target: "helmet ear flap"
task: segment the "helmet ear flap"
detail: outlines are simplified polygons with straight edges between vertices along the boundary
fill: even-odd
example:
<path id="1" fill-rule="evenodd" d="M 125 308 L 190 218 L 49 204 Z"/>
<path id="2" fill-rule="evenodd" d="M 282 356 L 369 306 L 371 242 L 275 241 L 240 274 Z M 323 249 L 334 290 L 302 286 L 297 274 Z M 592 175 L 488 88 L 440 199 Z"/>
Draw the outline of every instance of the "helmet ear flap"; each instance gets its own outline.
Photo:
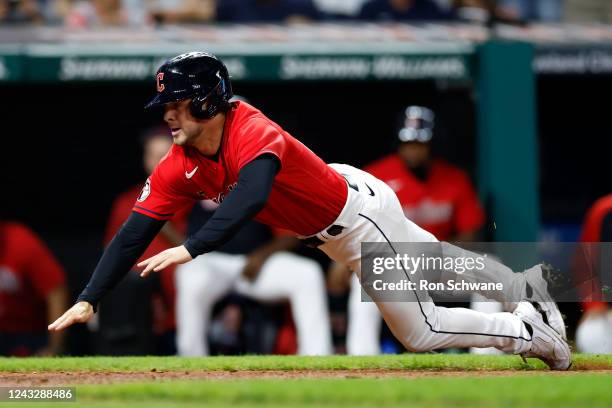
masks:
<path id="1" fill-rule="evenodd" d="M 190 103 L 189 108 L 190 112 L 192 116 L 198 119 L 209 119 L 213 117 L 215 112 L 211 112 L 213 106 L 212 101 L 210 97 L 208 98 L 206 96 L 198 95 L 193 97 Z M 208 99 L 208 108 L 204 110 L 204 105 L 207 99 Z"/>
<path id="2" fill-rule="evenodd" d="M 223 96 L 227 94 L 225 81 L 222 79 L 216 89 L 208 95 L 197 95 L 193 97 L 189 106 L 190 112 L 193 117 L 204 120 L 212 118 L 228 103 Z"/>

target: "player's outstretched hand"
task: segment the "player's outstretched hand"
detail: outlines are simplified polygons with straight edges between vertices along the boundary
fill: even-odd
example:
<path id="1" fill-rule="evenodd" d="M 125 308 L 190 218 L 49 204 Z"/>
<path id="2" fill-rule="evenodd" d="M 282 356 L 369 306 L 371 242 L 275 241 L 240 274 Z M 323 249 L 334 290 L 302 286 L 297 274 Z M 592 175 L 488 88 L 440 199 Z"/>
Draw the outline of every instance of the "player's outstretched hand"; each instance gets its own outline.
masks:
<path id="1" fill-rule="evenodd" d="M 84 323 L 90 320 L 94 314 L 92 305 L 85 301 L 80 301 L 75 304 L 60 317 L 54 322 L 48 326 L 48 331 L 60 331 L 76 323 Z"/>
<path id="2" fill-rule="evenodd" d="M 156 255 L 141 262 L 136 266 L 145 268 L 141 273 L 141 277 L 145 277 L 152 271 L 157 272 L 169 266 L 176 264 L 183 264 L 193 259 L 185 247 L 182 245 L 177 247 L 171 248 L 161 252 Z"/>

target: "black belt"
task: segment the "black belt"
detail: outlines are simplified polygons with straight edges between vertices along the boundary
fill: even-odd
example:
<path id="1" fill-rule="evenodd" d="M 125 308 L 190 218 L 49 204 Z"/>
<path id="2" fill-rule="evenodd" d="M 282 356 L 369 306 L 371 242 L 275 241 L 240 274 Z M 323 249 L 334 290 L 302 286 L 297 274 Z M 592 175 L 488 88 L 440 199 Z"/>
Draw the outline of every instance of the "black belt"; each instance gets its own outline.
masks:
<path id="1" fill-rule="evenodd" d="M 302 243 L 307 246 L 315 248 L 325 243 L 327 241 L 324 241 L 315 235 L 307 238 L 301 239 Z M 336 236 L 342 233 L 345 227 L 338 225 L 333 225 L 324 232 L 328 235 L 332 236 Z"/>

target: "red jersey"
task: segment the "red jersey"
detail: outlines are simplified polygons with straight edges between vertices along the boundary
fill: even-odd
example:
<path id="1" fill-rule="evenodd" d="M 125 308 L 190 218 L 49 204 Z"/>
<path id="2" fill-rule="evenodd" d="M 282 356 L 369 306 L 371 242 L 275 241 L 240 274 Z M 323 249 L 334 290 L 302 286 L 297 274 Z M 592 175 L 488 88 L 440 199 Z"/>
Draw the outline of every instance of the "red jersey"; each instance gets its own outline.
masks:
<path id="1" fill-rule="evenodd" d="M 243 102 L 235 102 L 227 113 L 219 155 L 216 161 L 201 155 L 195 148 L 174 145 L 168 154 L 159 164 L 147 182 L 134 207 L 134 211 L 161 220 L 169 219 L 178 211 L 198 200 L 210 199 L 219 204 L 236 186 L 241 168 L 262 154 L 272 154 L 278 158 L 281 168 L 275 177 L 267 203 L 254 219 L 271 227 L 285 229 L 304 236 L 315 234 L 334 222 L 344 206 L 348 195 L 347 185 L 342 176 L 324 163 L 318 156 L 251 105 Z"/>
<path id="2" fill-rule="evenodd" d="M 62 268 L 41 240 L 27 227 L 18 223 L 0 222 L 0 333 L 33 333 L 46 332 L 48 323 L 46 297 L 52 291 L 65 284 L 65 274 Z"/>
<path id="3" fill-rule="evenodd" d="M 141 190 L 141 186 L 135 186 L 121 194 L 115 199 L 107 225 L 105 237 L 105 244 L 109 243 L 127 219 L 132 211 L 133 205 Z M 176 327 L 175 318 L 175 308 L 176 290 L 174 282 L 175 270 L 175 266 L 172 265 L 159 272 L 161 285 L 163 293 L 163 301 L 167 311 L 167 315 L 163 325 L 165 330 L 171 330 Z M 165 250 L 175 246 L 160 233 L 154 239 L 144 253 L 137 262 L 151 257 Z M 171 220 L 175 228 L 182 233 L 186 230 L 186 218 L 191 207 L 187 207 L 176 214 Z"/>
<path id="4" fill-rule="evenodd" d="M 417 178 L 409 171 L 398 154 L 392 154 L 377 161 L 367 166 L 364 170 L 388 184 L 395 192 L 402 206 L 406 217 L 441 240 L 448 240 L 458 233 L 474 231 L 482 227 L 485 219 L 484 213 L 467 175 L 461 170 L 441 160 L 434 160 L 429 171 L 427 180 L 422 181 Z"/>

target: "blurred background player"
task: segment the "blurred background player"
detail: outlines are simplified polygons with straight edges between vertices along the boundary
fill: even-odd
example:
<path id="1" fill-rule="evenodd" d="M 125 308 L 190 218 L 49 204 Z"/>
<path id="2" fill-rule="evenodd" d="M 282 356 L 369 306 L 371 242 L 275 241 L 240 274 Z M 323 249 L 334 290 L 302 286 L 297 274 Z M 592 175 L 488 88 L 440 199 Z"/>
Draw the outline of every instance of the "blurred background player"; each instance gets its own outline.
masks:
<path id="1" fill-rule="evenodd" d="M 62 350 L 64 333 L 47 333 L 46 326 L 52 321 L 62 314 L 62 310 L 68 305 L 68 293 L 64 271 L 50 251 L 35 233 L 25 225 L 15 222 L 4 221 L 0 219 L 0 355 L 17 356 L 39 355 L 50 356 L 60 354 Z"/>
<path id="2" fill-rule="evenodd" d="M 433 111 L 425 107 L 417 106 L 408 106 L 402 116 L 398 134 L 399 146 L 396 153 L 387 156 L 365 167 L 365 171 L 386 182 L 394 191 L 400 200 L 405 216 L 441 240 L 467 242 L 477 240 L 478 232 L 484 225 L 485 216 L 469 177 L 464 171 L 442 159 L 433 156 L 431 143 L 434 132 L 435 116 Z"/>
<path id="3" fill-rule="evenodd" d="M 431 142 L 434 134 L 435 114 L 431 109 L 420 106 L 408 106 L 401 116 L 397 136 L 399 144 L 397 151 L 368 165 L 364 169 L 391 187 L 399 199 L 406 217 L 442 241 L 472 242 L 477 239 L 479 230 L 484 226 L 485 216 L 469 177 L 464 171 L 440 158 L 433 156 Z M 379 338 L 381 319 L 375 304 L 371 302 L 361 302 L 361 290 L 357 277 L 353 275 L 349 300 L 349 318 L 347 334 L 347 353 L 352 354 L 376 354 L 380 353 Z M 350 272 L 344 267 L 335 263 L 330 269 L 330 279 L 334 288 L 340 287 Z"/>
<path id="4" fill-rule="evenodd" d="M 591 276 L 586 282 L 588 289 L 583 291 L 580 299 L 591 300 L 582 302 L 583 314 L 576 331 L 576 345 L 579 352 L 601 354 L 612 354 L 612 312 L 607 303 L 603 301 L 600 290 L 604 287 L 609 287 L 610 283 L 599 279 L 595 279 Z M 597 200 L 587 212 L 579 241 L 584 244 L 581 250 L 591 252 L 587 255 L 589 261 L 600 263 L 594 268 L 603 272 L 597 277 L 610 280 L 609 271 L 603 270 L 602 265 L 611 265 L 612 259 L 610 246 L 589 245 L 589 243 L 612 242 L 612 193 Z M 579 282 L 584 281 L 587 270 L 581 270 L 577 267 L 575 279 Z M 578 284 L 578 288 L 584 287 L 582 284 Z"/>
<path id="5" fill-rule="evenodd" d="M 174 267 L 169 267 L 157 276 L 142 279 L 136 270 L 128 273 L 123 281 L 100 304 L 100 309 L 98 314 L 100 335 L 96 336 L 98 352 L 107 355 L 128 355 L 175 354 L 175 306 Z M 143 154 L 142 161 L 146 175 L 150 174 L 172 145 L 172 140 L 167 128 L 154 128 L 145 133 L 142 138 Z M 107 245 L 132 211 L 133 203 L 142 191 L 142 183 L 123 192 L 115 199 L 106 229 L 105 244 Z M 188 211 L 183 211 L 167 222 L 143 255 L 143 259 L 153 254 L 176 245 L 185 234 L 178 232 L 185 229 L 185 221 Z"/>
<path id="6" fill-rule="evenodd" d="M 227 243 L 217 250 L 178 267 L 177 272 L 177 342 L 180 355 L 194 356 L 209 355 L 208 343 L 213 308 L 217 302 L 232 291 L 248 298 L 267 303 L 288 300 L 297 333 L 297 353 L 304 355 L 326 355 L 332 352 L 331 335 L 323 271 L 317 262 L 288 252 L 299 245 L 298 238 L 281 234 L 273 237 L 269 228 L 251 220 Z M 188 234 L 193 234 L 212 216 L 218 205 L 210 200 L 204 200 L 195 205 L 189 217 Z M 239 319 L 237 310 L 234 308 L 224 312 L 222 319 L 226 326 L 237 326 L 234 322 Z M 268 349 L 257 352 L 272 352 Z"/>

